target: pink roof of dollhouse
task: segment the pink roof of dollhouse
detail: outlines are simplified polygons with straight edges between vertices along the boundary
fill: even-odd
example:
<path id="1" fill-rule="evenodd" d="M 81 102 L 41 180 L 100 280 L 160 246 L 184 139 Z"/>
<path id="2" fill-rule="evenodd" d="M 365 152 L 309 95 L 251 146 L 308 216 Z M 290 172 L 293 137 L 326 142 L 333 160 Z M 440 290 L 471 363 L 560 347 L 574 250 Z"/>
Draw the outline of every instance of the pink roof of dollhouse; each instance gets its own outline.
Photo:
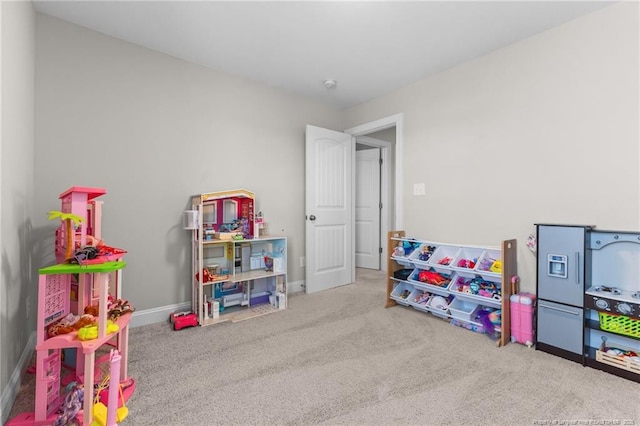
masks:
<path id="1" fill-rule="evenodd" d="M 198 197 L 203 201 L 207 201 L 226 198 L 231 198 L 235 197 L 240 198 L 244 198 L 246 197 L 254 199 L 255 195 L 254 193 L 245 189 L 238 189 L 234 190 L 230 190 L 202 194 Z"/>
<path id="2" fill-rule="evenodd" d="M 92 187 L 85 187 L 75 186 L 70 188 L 61 194 L 60 194 L 59 198 L 61 199 L 73 192 L 86 193 L 89 200 L 93 199 L 102 195 L 106 194 L 106 190 L 102 188 Z"/>

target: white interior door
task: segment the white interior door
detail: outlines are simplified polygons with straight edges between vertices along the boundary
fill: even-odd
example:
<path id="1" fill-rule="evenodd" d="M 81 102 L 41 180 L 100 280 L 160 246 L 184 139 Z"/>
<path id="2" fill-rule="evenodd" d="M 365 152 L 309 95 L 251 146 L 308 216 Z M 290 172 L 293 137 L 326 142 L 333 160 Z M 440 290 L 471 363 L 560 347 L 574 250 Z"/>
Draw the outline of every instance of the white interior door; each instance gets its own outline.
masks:
<path id="1" fill-rule="evenodd" d="M 305 172 L 306 179 L 305 184 L 305 255 L 306 259 L 305 282 L 306 292 L 311 293 L 347 284 L 353 282 L 355 273 L 353 242 L 354 236 L 353 219 L 353 167 L 355 143 L 349 134 L 307 125 L 306 129 Z"/>
<path id="2" fill-rule="evenodd" d="M 356 241 L 355 246 L 355 266 L 359 268 L 380 269 L 380 148 L 375 148 L 356 151 L 356 159 L 355 228 Z"/>

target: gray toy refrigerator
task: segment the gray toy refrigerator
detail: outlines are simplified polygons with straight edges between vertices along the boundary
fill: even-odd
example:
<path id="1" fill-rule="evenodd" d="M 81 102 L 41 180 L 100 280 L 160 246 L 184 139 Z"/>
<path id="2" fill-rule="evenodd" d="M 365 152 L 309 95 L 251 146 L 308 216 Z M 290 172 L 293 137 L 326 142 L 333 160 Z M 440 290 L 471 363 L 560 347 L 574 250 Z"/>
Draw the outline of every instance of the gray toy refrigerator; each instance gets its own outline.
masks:
<path id="1" fill-rule="evenodd" d="M 537 224 L 537 317 L 537 340 L 536 349 L 584 364 L 584 301 L 585 283 L 590 281 L 588 268 L 590 252 L 586 249 L 589 235 L 594 226 Z"/>

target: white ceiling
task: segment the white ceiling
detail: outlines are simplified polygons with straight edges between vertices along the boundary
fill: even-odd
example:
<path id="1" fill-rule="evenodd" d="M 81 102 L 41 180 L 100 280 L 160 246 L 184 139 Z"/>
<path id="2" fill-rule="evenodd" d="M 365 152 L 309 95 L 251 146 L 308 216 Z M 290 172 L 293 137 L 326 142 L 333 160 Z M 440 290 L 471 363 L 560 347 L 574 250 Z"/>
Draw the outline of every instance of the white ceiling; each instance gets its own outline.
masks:
<path id="1" fill-rule="evenodd" d="M 613 1 L 399 1 L 300 1 L 294 2 L 194 1 L 67 1 L 44 0 L 32 2 L 37 11 L 213 69 L 243 77 L 339 108 L 345 108 L 367 101 L 436 73 L 543 31 L 613 3 Z M 322 82 L 327 79 L 337 80 L 337 87 L 327 90 Z"/>

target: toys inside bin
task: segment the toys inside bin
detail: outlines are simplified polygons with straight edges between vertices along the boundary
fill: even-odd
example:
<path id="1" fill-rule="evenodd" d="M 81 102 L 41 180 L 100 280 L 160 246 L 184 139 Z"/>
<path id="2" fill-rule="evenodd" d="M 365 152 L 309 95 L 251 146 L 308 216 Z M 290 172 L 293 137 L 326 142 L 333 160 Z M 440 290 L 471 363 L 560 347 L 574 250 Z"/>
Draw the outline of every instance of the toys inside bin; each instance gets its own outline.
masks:
<path id="1" fill-rule="evenodd" d="M 608 344 L 606 336 L 601 336 L 602 342 L 601 346 L 596 351 L 596 360 L 600 362 L 640 374 L 640 351 L 635 351 L 631 349 L 621 347 L 619 345 L 615 347 Z"/>
<path id="2" fill-rule="evenodd" d="M 498 340 L 500 336 L 499 330 L 501 326 L 502 322 L 502 311 L 499 309 L 484 307 L 477 311 L 476 317 L 476 321 L 480 323 L 484 329 L 489 338 L 493 340 Z"/>
<path id="3" fill-rule="evenodd" d="M 450 291 L 457 291 L 463 293 L 477 295 L 497 300 L 502 300 L 500 284 L 492 281 L 486 280 L 478 276 L 472 278 L 456 274 L 453 282 L 450 287 Z"/>
<path id="4" fill-rule="evenodd" d="M 397 284 L 391 293 L 390 297 L 398 303 L 407 306 L 409 306 L 408 299 L 414 287 L 406 283 L 402 282 Z"/>
<path id="5" fill-rule="evenodd" d="M 424 269 L 428 269 L 430 267 L 428 262 L 432 257 L 438 247 L 431 243 L 424 243 L 413 251 L 409 258 L 412 264 L 416 266 Z"/>
<path id="6" fill-rule="evenodd" d="M 478 262 L 476 266 L 475 270 L 479 272 L 490 272 L 499 274 L 502 273 L 502 262 L 500 259 L 500 251 L 496 250 L 486 250 L 481 257 Z"/>
<path id="7" fill-rule="evenodd" d="M 408 241 L 400 241 L 394 249 L 393 254 L 394 257 L 407 257 L 411 255 L 414 251 L 420 244 L 414 241 Z"/>
<path id="8" fill-rule="evenodd" d="M 451 264 L 458 254 L 460 249 L 458 247 L 448 246 L 439 246 L 435 251 L 428 262 L 432 265 L 451 266 Z"/>
<path id="9" fill-rule="evenodd" d="M 440 287 L 445 289 L 449 285 L 451 280 L 451 276 L 447 274 L 437 272 L 433 269 L 425 270 L 416 269 L 414 273 L 412 274 L 411 279 L 418 282 L 432 285 Z"/>
<path id="10" fill-rule="evenodd" d="M 407 299 L 409 298 L 411 291 L 409 289 L 405 289 L 400 293 L 399 297 L 406 300 Z"/>
<path id="11" fill-rule="evenodd" d="M 453 278 L 451 284 L 449 288 L 452 291 L 457 291 L 463 293 L 471 294 L 470 284 L 474 277 L 469 277 L 456 274 Z"/>
<path id="12" fill-rule="evenodd" d="M 429 306 L 445 311 L 447 311 L 449 308 L 450 303 L 453 301 L 453 296 L 450 295 L 446 296 L 434 295 L 434 296 L 430 298 Z"/>
<path id="13" fill-rule="evenodd" d="M 470 259 L 464 258 L 460 258 L 455 264 L 456 268 L 457 267 L 468 269 L 474 269 L 477 261 L 477 258 Z"/>
<path id="14" fill-rule="evenodd" d="M 460 250 L 455 258 L 452 263 L 451 267 L 458 268 L 468 270 L 473 270 L 476 266 L 478 262 L 484 251 L 483 249 L 479 248 L 471 248 L 465 247 Z"/>
<path id="15" fill-rule="evenodd" d="M 483 334 L 487 332 L 486 331 L 483 326 L 477 324 L 459 320 L 455 318 L 452 318 L 450 322 L 452 325 L 464 328 L 470 330 L 474 332 Z"/>
<path id="16" fill-rule="evenodd" d="M 395 279 L 402 280 L 407 280 L 413 271 L 415 269 L 411 268 L 405 268 L 395 271 L 394 271 L 393 275 Z"/>
<path id="17" fill-rule="evenodd" d="M 449 311 L 449 307 L 454 298 L 452 295 L 443 296 L 439 295 L 434 295 L 429 299 L 428 306 L 433 309 L 432 312 L 435 316 L 446 317 Z M 441 311 L 442 314 L 439 314 L 438 311 Z"/>
<path id="18" fill-rule="evenodd" d="M 419 307 L 426 307 L 432 295 L 431 293 L 427 292 L 421 292 L 417 294 L 416 294 L 412 301 L 413 304 L 418 306 Z"/>
<path id="19" fill-rule="evenodd" d="M 419 288 L 412 288 L 408 296 L 404 299 L 410 302 L 408 303 L 415 306 L 416 302 L 414 301 L 419 300 L 421 300 L 425 291 Z"/>
<path id="20" fill-rule="evenodd" d="M 418 255 L 418 259 L 425 262 L 429 260 L 435 251 L 437 247 L 432 245 L 424 245 L 421 249 Z"/>

